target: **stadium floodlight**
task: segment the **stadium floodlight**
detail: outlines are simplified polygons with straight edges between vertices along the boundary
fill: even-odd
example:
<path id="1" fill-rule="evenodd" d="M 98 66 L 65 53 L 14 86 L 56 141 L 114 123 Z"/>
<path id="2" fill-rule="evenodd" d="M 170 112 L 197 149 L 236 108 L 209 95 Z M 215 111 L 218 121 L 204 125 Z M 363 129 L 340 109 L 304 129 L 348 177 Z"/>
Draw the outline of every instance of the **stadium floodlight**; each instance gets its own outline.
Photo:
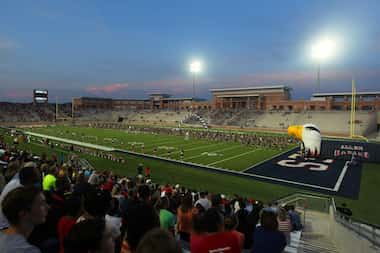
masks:
<path id="1" fill-rule="evenodd" d="M 325 61 L 333 57 L 334 54 L 336 54 L 337 48 L 337 41 L 330 38 L 326 37 L 317 41 L 312 45 L 311 50 L 311 55 L 313 59 L 317 61 L 318 65 L 317 76 L 317 86 L 318 93 L 320 90 L 320 66 L 321 62 Z"/>
<path id="2" fill-rule="evenodd" d="M 336 41 L 329 38 L 323 38 L 312 45 L 312 47 L 311 54 L 312 52 L 312 57 L 319 62 L 326 60 L 332 57 L 336 51 L 337 47 L 336 45 Z"/>
<path id="3" fill-rule="evenodd" d="M 196 60 L 195 60 L 190 63 L 190 71 L 193 75 L 193 100 L 195 97 L 195 83 L 196 75 L 197 73 L 201 72 L 202 67 L 202 63 L 200 61 Z"/>
<path id="4" fill-rule="evenodd" d="M 193 61 L 190 65 L 190 72 L 193 73 L 199 73 L 201 70 L 201 64 L 202 66 L 201 62 L 196 60 L 197 61 Z"/>

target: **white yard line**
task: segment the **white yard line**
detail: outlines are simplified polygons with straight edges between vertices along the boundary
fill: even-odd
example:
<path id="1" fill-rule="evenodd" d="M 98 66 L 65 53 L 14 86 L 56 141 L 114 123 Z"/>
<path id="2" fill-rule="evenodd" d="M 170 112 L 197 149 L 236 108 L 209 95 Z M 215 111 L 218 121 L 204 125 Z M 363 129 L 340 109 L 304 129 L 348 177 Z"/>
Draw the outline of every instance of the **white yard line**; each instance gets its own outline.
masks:
<path id="1" fill-rule="evenodd" d="M 150 143 L 144 147 L 148 149 L 155 147 L 155 146 L 159 146 L 166 145 L 171 143 L 175 144 L 179 142 L 177 139 L 177 141 L 171 140 L 173 141 L 168 141 L 156 143 L 150 144 Z"/>
<path id="2" fill-rule="evenodd" d="M 237 155 L 221 160 L 208 164 L 206 165 L 208 166 L 213 165 L 226 161 L 234 159 L 238 157 L 243 156 L 247 154 L 255 152 L 259 150 L 262 150 L 260 149 L 255 149 L 257 150 L 253 150 Z"/>
<path id="3" fill-rule="evenodd" d="M 204 146 L 200 146 L 195 148 L 187 149 L 184 150 L 185 152 L 190 151 L 201 149 L 206 148 L 212 146 L 220 145 L 223 143 L 218 143 L 216 144 L 212 144 Z M 173 152 L 172 154 L 179 153 L 181 152 L 179 151 L 175 151 L 177 152 Z"/>
<path id="4" fill-rule="evenodd" d="M 335 191 L 337 192 L 339 189 L 342 182 L 347 171 L 348 165 L 350 162 L 351 161 L 346 161 L 346 162 L 338 179 L 336 184 L 334 188 L 334 192 Z"/>
<path id="5" fill-rule="evenodd" d="M 240 146 L 233 146 L 235 147 L 230 147 L 223 149 L 211 151 L 209 152 L 217 152 L 215 153 L 228 150 L 234 149 Z M 199 154 L 201 155 L 198 155 L 186 158 L 185 160 L 189 160 L 195 158 L 203 156 L 203 154 Z"/>
<path id="6" fill-rule="evenodd" d="M 64 142 L 77 145 L 86 147 L 93 148 L 105 151 L 112 151 L 116 148 L 110 147 L 109 147 L 93 144 L 84 142 L 76 141 L 58 137 L 41 134 L 30 132 L 25 132 L 26 134 L 43 138 L 47 138 L 53 140 Z"/>

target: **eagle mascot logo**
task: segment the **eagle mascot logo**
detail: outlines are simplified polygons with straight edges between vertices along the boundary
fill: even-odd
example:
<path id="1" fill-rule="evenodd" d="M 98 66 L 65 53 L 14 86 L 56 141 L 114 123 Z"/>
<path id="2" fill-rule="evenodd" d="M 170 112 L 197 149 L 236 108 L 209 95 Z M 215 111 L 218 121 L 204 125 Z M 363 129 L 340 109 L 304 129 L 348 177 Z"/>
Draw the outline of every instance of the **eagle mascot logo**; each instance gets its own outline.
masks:
<path id="1" fill-rule="evenodd" d="M 305 156 L 306 157 L 317 157 L 320 155 L 321 145 L 321 135 L 320 130 L 316 125 L 308 123 L 309 124 L 299 125 L 293 125 L 288 127 L 288 134 L 293 137 L 300 141 L 301 145 L 301 155 Z"/>

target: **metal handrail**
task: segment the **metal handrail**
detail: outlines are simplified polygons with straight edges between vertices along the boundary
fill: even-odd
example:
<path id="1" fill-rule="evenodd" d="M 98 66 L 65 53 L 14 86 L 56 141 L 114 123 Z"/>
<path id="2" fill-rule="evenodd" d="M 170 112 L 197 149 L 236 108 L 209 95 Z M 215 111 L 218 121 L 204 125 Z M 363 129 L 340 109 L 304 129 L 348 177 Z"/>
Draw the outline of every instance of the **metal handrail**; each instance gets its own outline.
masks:
<path id="1" fill-rule="evenodd" d="M 335 220 L 341 224 L 345 227 L 356 233 L 360 236 L 366 239 L 370 242 L 377 247 L 380 247 L 380 230 L 378 226 L 370 224 L 365 222 L 365 223 L 358 222 L 357 219 L 351 219 L 337 213 L 335 213 Z M 367 228 L 363 227 L 363 225 L 367 226 Z"/>
<path id="2" fill-rule="evenodd" d="M 366 239 L 376 247 L 380 247 L 380 226 L 375 224 L 371 224 L 365 221 L 356 218 L 352 218 L 339 213 L 336 208 L 335 198 L 331 197 L 306 193 L 298 192 L 291 194 L 287 195 L 277 200 L 279 202 L 286 202 L 292 200 L 296 200 L 301 197 L 306 198 L 318 198 L 328 200 L 330 205 L 332 206 L 334 218 L 336 222 L 338 222 L 347 228 L 356 233 L 360 236 Z M 366 229 L 363 225 L 368 227 Z"/>

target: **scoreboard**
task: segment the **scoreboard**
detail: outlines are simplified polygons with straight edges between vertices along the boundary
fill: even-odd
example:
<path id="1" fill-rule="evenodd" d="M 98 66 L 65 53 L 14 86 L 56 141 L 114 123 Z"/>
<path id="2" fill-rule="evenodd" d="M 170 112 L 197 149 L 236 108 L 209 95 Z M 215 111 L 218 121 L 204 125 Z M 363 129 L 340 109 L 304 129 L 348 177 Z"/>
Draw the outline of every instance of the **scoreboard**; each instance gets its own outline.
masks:
<path id="1" fill-rule="evenodd" d="M 33 92 L 33 99 L 34 103 L 48 103 L 48 90 L 44 90 L 34 89 Z"/>

